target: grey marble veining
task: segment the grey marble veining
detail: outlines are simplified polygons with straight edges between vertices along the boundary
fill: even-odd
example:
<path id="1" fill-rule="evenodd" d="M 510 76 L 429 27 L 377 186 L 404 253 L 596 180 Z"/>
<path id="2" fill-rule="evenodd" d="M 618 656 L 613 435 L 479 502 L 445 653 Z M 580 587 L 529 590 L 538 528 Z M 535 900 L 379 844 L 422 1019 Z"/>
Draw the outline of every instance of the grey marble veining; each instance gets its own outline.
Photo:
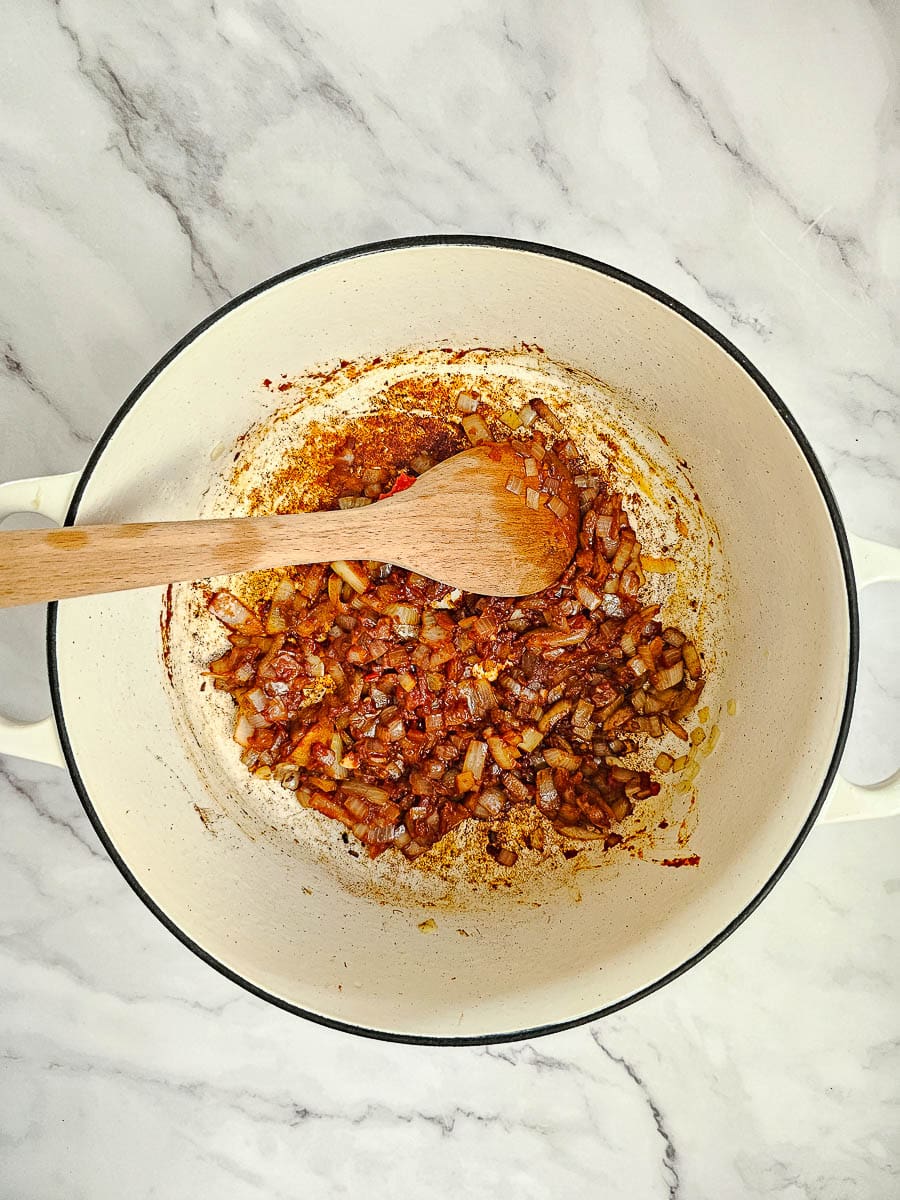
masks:
<path id="1" fill-rule="evenodd" d="M 855 532 L 900 544 L 900 80 L 897 6 L 828 0 L 820 4 L 472 3 L 461 6 L 226 0 L 138 7 L 84 0 L 5 1 L 0 100 L 0 479 L 79 468 L 125 394 L 180 335 L 225 299 L 289 264 L 357 242 L 417 232 L 489 232 L 543 240 L 600 257 L 659 284 L 725 331 L 771 379 L 806 429 Z M 778 1197 L 787 1200 L 886 1200 L 900 1194 L 897 1108 L 900 1061 L 897 821 L 817 829 L 768 901 L 721 949 L 671 986 L 597 1025 L 527 1044 L 455 1050 L 401 1047 L 355 1039 L 308 1024 L 253 999 L 194 959 L 145 910 L 108 860 L 62 772 L 0 759 L 0 1197 L 103 1197 L 492 1196 Z M 864 599 L 863 683 L 850 757 L 854 778 L 876 778 L 898 764 L 896 592 L 875 588 Z M 45 701 L 38 612 L 0 613 L 0 702 L 11 715 L 38 716 Z"/>

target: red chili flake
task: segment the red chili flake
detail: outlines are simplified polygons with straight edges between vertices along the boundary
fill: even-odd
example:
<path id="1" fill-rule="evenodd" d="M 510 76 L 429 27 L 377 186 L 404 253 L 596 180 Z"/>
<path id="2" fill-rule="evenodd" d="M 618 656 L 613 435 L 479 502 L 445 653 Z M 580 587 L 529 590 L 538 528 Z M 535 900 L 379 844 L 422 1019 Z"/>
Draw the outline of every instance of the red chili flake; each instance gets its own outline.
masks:
<path id="1" fill-rule="evenodd" d="M 262 382 L 264 387 L 271 388 L 272 380 L 266 377 Z"/>
<path id="2" fill-rule="evenodd" d="M 378 499 L 383 499 L 393 496 L 410 487 L 416 482 L 416 476 L 411 475 L 404 471 L 402 471 L 397 478 L 390 490 L 382 494 Z"/>
<path id="3" fill-rule="evenodd" d="M 665 859 L 661 860 L 661 865 L 670 867 L 697 866 L 700 862 L 700 856 L 695 854 L 693 855 L 672 859 Z"/>
<path id="4" fill-rule="evenodd" d="M 282 392 L 289 390 L 292 386 L 290 382 L 286 382 L 278 385 L 278 390 Z"/>

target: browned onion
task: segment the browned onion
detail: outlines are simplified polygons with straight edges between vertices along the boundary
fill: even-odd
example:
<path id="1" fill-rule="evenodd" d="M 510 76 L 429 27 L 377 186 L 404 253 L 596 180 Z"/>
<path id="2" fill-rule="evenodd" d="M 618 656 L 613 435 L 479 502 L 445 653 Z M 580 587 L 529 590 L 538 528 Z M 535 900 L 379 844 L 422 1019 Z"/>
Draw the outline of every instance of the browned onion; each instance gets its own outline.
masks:
<path id="1" fill-rule="evenodd" d="M 576 558 L 555 586 L 536 596 L 507 600 L 460 593 L 398 568 L 340 561 L 298 569 L 254 610 L 229 592 L 216 592 L 209 606 L 228 631 L 229 649 L 208 668 L 215 686 L 230 693 L 236 704 L 234 736 L 249 770 L 292 791 L 303 807 L 313 808 L 352 832 L 374 857 L 391 846 L 415 860 L 466 818 L 489 823 L 488 853 L 502 868 L 515 865 L 517 852 L 497 839 L 492 829 L 511 805 L 531 804 L 566 837 L 619 839 L 611 828 L 660 787 L 648 772 L 628 769 L 620 758 L 648 738 L 689 736 L 682 723 L 699 699 L 704 684 L 700 654 L 680 630 L 661 626 L 657 605 L 642 605 L 643 570 L 640 546 L 616 495 L 579 462 L 573 442 L 557 442 L 577 482 L 581 523 Z M 417 452 L 394 470 L 365 466 L 365 449 L 357 444 L 336 457 L 331 477 L 338 506 L 349 507 L 387 492 L 396 471 L 427 470 L 432 456 Z M 510 475 L 511 490 L 534 507 L 547 504 L 561 516 L 555 452 L 540 435 L 520 428 L 515 442 L 522 462 L 522 476 Z M 489 432 L 475 400 L 461 396 L 458 405 L 469 441 L 484 441 Z M 559 418 L 539 400 L 516 414 L 526 428 L 538 416 L 559 433 Z M 665 771 L 675 760 L 661 752 L 655 770 Z"/>

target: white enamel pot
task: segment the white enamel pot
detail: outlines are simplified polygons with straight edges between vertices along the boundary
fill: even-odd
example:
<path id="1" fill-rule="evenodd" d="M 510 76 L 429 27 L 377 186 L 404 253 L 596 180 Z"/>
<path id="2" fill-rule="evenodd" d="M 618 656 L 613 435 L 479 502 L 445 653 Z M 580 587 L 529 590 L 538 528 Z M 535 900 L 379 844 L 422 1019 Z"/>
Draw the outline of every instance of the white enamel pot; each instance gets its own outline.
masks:
<path id="1" fill-rule="evenodd" d="M 68 768 L 96 831 L 128 882 L 166 926 L 208 963 L 250 991 L 291 1011 L 352 1032 L 406 1041 L 450 1043 L 497 1041 L 548 1032 L 607 1014 L 671 980 L 717 945 L 754 909 L 783 872 L 830 797 L 826 820 L 889 813 L 898 807 L 897 779 L 873 790 L 854 787 L 836 775 L 851 715 L 858 647 L 856 584 L 897 577 L 900 552 L 848 538 L 822 469 L 782 400 L 737 349 L 701 319 L 650 285 L 587 258 L 540 246 L 488 238 L 437 236 L 360 247 L 289 270 L 225 306 L 176 345 L 127 398 L 81 473 L 0 485 L 0 516 L 31 510 L 70 524 L 195 517 L 209 479 L 211 445 L 229 445 L 256 418 L 246 399 L 266 374 L 419 346 L 503 346 L 537 342 L 551 358 L 597 376 L 628 396 L 634 418 L 657 430 L 690 465 L 693 482 L 720 536 L 728 568 L 728 645 L 719 665 L 719 695 L 737 698 L 738 712 L 704 766 L 697 802 L 699 867 L 675 871 L 623 854 L 612 872 L 584 872 L 580 902 L 560 900 L 541 908 L 511 903 L 481 915 L 464 938 L 452 913 L 439 913 L 428 937 L 416 928 L 429 911 L 398 908 L 346 888 L 325 864 L 287 853 L 276 839 L 211 835 L 196 810 L 213 804 L 173 719 L 160 654 L 160 589 L 63 602 L 49 608 L 47 648 L 55 718 L 31 726 L 0 720 L 0 751 Z"/>

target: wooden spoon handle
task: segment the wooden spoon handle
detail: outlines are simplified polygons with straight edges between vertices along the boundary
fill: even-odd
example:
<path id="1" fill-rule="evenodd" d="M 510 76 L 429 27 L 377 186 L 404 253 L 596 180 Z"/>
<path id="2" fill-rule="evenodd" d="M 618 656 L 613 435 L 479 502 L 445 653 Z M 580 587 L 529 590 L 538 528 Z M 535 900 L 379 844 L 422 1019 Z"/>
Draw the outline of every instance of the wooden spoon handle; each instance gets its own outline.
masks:
<path id="1" fill-rule="evenodd" d="M 71 527 L 49 530 L 0 532 L 0 607 L 27 604 L 295 564 L 333 561 L 340 559 L 392 558 L 398 539 L 392 536 L 394 501 L 346 511 L 250 518 Z M 416 539 L 409 534 L 399 540 L 413 550 Z"/>

